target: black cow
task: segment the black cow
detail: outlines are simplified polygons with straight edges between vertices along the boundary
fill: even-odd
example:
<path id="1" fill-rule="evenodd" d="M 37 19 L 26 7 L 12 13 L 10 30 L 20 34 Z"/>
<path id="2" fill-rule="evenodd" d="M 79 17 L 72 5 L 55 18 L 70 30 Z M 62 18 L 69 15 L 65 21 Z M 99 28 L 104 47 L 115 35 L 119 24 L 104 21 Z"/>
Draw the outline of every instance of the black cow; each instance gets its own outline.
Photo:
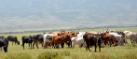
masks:
<path id="1" fill-rule="evenodd" d="M 90 51 L 90 47 L 93 46 L 95 47 L 95 53 L 96 51 L 97 45 L 99 47 L 99 51 L 101 51 L 101 41 L 102 43 L 101 35 L 99 34 L 87 33 L 85 33 L 84 37 L 83 35 L 84 40 L 86 43 L 86 49 Z"/>
<path id="2" fill-rule="evenodd" d="M 22 46 L 24 50 L 25 46 L 25 43 L 28 43 L 29 47 L 32 48 L 32 44 L 33 40 L 32 41 L 32 36 L 23 36 L 22 39 Z"/>
<path id="3" fill-rule="evenodd" d="M 29 36 L 23 36 L 22 39 L 22 45 L 24 49 L 25 43 L 28 43 L 29 45 L 29 47 L 34 48 L 35 45 L 38 49 L 39 48 L 38 45 L 38 43 L 41 43 L 43 47 L 43 35 L 39 34 L 35 35 Z"/>
<path id="4" fill-rule="evenodd" d="M 19 45 L 20 43 L 17 38 L 16 36 L 8 36 L 7 38 L 11 43 L 12 41 L 12 46 L 13 44 L 14 43 Z"/>
<path id="5" fill-rule="evenodd" d="M 0 38 L 0 48 L 3 48 L 4 52 L 8 52 L 8 47 L 9 41 L 8 40 L 4 38 Z"/>
<path id="6" fill-rule="evenodd" d="M 33 44 L 33 49 L 36 44 L 37 49 L 38 47 L 39 49 L 38 43 L 42 43 L 41 44 L 43 47 L 43 35 L 41 34 L 36 34 L 38 35 L 34 35 L 32 36 Z"/>

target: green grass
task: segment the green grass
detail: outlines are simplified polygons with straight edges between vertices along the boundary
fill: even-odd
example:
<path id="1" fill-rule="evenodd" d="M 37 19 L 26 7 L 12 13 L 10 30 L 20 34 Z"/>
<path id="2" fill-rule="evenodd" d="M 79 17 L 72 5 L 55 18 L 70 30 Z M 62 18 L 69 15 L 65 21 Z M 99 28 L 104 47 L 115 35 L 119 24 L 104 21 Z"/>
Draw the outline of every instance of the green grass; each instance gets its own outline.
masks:
<path id="1" fill-rule="evenodd" d="M 100 52 L 94 52 L 94 48 L 91 48 L 91 52 L 85 50 L 85 48 L 77 48 L 79 47 L 73 48 L 68 48 L 66 47 L 62 49 L 63 48 L 57 49 L 50 48 L 44 49 L 41 47 L 38 49 L 34 48 L 36 49 L 30 49 L 26 47 L 26 48 L 24 51 L 21 46 L 22 45 L 13 45 L 13 47 L 11 43 L 10 42 L 9 49 L 8 53 L 4 53 L 3 51 L 0 51 L 0 59 L 137 59 L 137 46 L 133 46 L 130 44 L 128 44 L 124 46 L 110 47 L 106 47 L 102 48 L 102 51 Z M 135 32 L 137 32 L 137 28 L 113 28 L 116 30 L 129 30 Z M 25 35 L 36 34 L 34 33 L 29 33 L 25 34 L 12 34 L 18 37 L 20 40 L 23 35 Z M 101 29 L 86 29 L 84 30 L 79 30 L 82 31 L 104 31 Z M 9 34 L 4 34 L 4 36 L 6 36 Z"/>
<path id="2" fill-rule="evenodd" d="M 0 51 L 0 55 L 1 59 L 41 59 L 51 57 L 53 57 L 53 59 L 59 59 L 57 58 L 62 59 L 60 58 L 67 59 L 91 59 L 89 58 L 96 59 L 137 59 L 137 47 L 129 46 L 130 45 L 122 46 L 112 47 L 108 47 L 102 48 L 102 51 L 100 52 L 94 52 L 94 48 L 91 48 L 92 51 L 90 52 L 85 50 L 85 48 L 66 48 L 68 47 L 61 49 L 63 48 L 57 49 L 50 49 L 52 48 L 44 49 L 43 48 L 37 49 L 27 49 L 23 50 L 21 46 L 17 46 L 13 45 L 15 46 L 10 45 L 9 50 L 9 52 L 7 53 L 3 53 L 5 52 Z M 56 55 L 55 56 L 55 57 L 52 56 Z"/>

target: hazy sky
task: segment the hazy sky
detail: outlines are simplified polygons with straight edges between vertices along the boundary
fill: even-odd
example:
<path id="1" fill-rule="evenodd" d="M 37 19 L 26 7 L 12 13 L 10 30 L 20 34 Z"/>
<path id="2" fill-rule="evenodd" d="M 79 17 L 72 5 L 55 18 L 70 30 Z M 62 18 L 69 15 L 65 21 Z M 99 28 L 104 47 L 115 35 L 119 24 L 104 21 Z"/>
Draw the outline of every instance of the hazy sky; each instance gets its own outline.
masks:
<path id="1" fill-rule="evenodd" d="M 82 27 L 89 26 L 93 26 L 112 25 L 137 25 L 137 0 L 0 0 L 0 32 L 5 31 L 21 30 L 30 29 L 43 29 L 54 28 L 79 27 L 84 26 Z"/>

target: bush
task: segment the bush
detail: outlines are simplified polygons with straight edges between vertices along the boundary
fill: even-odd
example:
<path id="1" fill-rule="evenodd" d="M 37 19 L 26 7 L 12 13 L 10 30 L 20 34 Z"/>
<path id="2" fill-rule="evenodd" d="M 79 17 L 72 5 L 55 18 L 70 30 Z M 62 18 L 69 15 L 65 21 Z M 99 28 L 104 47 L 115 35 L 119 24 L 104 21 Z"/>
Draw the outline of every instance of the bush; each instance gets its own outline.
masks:
<path id="1" fill-rule="evenodd" d="M 31 59 L 31 56 L 26 53 L 10 53 L 12 54 L 7 54 L 5 57 L 5 59 Z"/>
<path id="2" fill-rule="evenodd" d="M 41 53 L 38 57 L 38 59 L 64 59 L 60 56 L 62 55 L 60 55 L 56 52 L 45 52 Z"/>

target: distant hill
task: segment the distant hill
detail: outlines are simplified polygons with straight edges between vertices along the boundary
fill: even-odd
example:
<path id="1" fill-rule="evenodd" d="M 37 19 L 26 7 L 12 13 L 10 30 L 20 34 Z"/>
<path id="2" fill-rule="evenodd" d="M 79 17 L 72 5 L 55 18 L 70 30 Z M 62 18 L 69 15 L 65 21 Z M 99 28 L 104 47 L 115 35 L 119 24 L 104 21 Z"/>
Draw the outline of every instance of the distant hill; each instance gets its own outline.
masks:
<path id="1" fill-rule="evenodd" d="M 16 31 L 6 32 L 0 32 L 0 34 L 12 34 L 25 33 L 43 33 L 48 32 L 61 31 L 75 31 L 84 30 L 91 29 L 89 30 L 94 29 L 102 29 L 107 30 L 108 28 L 112 29 L 119 28 L 123 29 L 126 28 L 137 28 L 137 25 L 133 26 L 109 26 L 95 27 L 81 27 L 69 28 L 55 29 L 46 29 L 32 30 L 26 30 L 22 31 L 24 30 L 20 31 Z"/>
<path id="2" fill-rule="evenodd" d="M 136 0 L 19 0 L 0 0 L 0 32 L 8 32 L 21 31 L 25 31 L 46 29 L 48 30 L 53 29 L 72 28 L 76 28 L 93 27 L 112 26 L 132 26 L 137 25 L 137 7 Z"/>

